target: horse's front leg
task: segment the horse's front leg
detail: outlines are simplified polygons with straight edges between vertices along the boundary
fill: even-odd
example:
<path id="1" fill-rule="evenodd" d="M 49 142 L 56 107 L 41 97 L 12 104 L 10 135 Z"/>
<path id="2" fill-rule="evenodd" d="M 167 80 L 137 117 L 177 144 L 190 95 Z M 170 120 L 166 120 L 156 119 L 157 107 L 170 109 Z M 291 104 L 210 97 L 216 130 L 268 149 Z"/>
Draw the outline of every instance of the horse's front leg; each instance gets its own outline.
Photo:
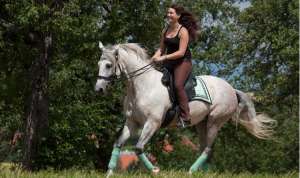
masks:
<path id="1" fill-rule="evenodd" d="M 121 149 L 121 148 L 126 142 L 130 137 L 136 133 L 136 124 L 132 121 L 127 119 L 125 124 L 122 130 L 122 132 L 118 139 L 117 140 L 114 144 L 114 146 L 109 163 L 108 168 L 107 176 L 105 177 L 109 177 L 113 174 L 113 170 L 117 167 L 117 164 L 119 157 Z"/>
<path id="2" fill-rule="evenodd" d="M 148 142 L 155 132 L 156 131 L 157 131 L 160 126 L 160 124 L 159 120 L 149 119 L 148 119 L 144 125 L 142 132 L 136 145 L 136 153 L 138 156 L 139 160 L 140 160 L 144 163 L 145 167 L 153 173 L 156 174 L 159 172 L 159 168 L 152 165 L 152 164 L 148 159 L 144 153 L 144 147 L 147 142 L 148 144 Z"/>

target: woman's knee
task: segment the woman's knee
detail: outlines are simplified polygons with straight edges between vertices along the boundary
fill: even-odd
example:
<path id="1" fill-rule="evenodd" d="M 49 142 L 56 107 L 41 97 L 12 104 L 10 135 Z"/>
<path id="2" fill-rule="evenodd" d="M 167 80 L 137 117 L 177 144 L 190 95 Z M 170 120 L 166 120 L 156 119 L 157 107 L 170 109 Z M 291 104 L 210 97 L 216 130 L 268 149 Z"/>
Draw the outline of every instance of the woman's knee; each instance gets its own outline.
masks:
<path id="1" fill-rule="evenodd" d="M 175 84 L 174 84 L 177 91 L 185 90 L 184 89 L 184 82 L 180 82 L 179 80 L 179 82 L 175 81 Z"/>

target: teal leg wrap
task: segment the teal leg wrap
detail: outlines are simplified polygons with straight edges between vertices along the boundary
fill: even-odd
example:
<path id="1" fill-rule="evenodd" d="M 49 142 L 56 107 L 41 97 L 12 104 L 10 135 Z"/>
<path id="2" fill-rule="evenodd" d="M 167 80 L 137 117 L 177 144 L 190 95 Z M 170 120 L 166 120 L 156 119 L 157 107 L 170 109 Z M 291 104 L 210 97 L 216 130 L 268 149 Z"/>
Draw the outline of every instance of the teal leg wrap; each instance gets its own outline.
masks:
<path id="1" fill-rule="evenodd" d="M 120 153 L 120 148 L 116 147 L 114 147 L 112 153 L 111 158 L 109 163 L 108 168 L 112 170 L 116 168 L 118 160 Z"/>
<path id="2" fill-rule="evenodd" d="M 204 164 L 208 158 L 208 154 L 204 152 L 203 152 L 196 161 L 190 168 L 190 172 L 194 172 L 198 170 L 199 167 L 203 167 Z"/>
<path id="3" fill-rule="evenodd" d="M 151 171 L 152 169 L 153 171 L 154 167 L 153 165 L 148 159 L 144 153 L 143 153 L 139 155 L 138 154 L 139 159 L 143 162 L 146 168 Z"/>

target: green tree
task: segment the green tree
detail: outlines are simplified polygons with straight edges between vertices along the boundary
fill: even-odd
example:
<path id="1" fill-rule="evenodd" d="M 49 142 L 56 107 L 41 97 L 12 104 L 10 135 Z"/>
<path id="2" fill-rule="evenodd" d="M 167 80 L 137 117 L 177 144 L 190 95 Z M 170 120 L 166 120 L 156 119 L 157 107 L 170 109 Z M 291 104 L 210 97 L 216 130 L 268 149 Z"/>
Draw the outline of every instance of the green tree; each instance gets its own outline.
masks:
<path id="1" fill-rule="evenodd" d="M 299 113 L 298 109 L 299 105 L 298 101 L 299 75 L 298 62 L 299 50 L 299 35 L 298 31 L 299 19 L 299 6 L 298 1 L 293 1 L 253 0 L 248 8 L 239 15 L 236 31 L 232 31 L 236 34 L 237 47 L 231 51 L 233 55 L 231 62 L 240 66 L 240 70 L 234 79 L 236 87 L 245 91 L 249 91 L 254 92 L 254 97 L 256 106 L 258 112 L 265 112 L 278 121 L 278 125 L 276 129 L 275 141 L 257 141 L 240 131 L 234 133 L 236 129 L 232 126 L 226 126 L 221 133 L 219 142 L 215 143 L 218 150 L 215 155 L 217 165 L 221 170 L 230 169 L 237 171 L 241 171 L 245 169 L 253 172 L 260 171 L 281 172 L 289 170 L 298 170 L 298 158 L 299 140 L 297 135 L 299 127 L 298 118 Z M 243 157 L 232 156 L 237 154 Z"/>

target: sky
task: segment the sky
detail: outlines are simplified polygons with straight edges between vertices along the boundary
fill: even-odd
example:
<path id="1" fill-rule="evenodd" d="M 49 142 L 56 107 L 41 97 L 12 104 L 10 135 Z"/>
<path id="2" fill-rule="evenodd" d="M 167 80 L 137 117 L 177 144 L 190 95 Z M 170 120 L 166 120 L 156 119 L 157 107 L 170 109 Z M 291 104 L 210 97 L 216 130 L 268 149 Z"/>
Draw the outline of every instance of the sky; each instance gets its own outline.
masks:
<path id="1" fill-rule="evenodd" d="M 240 11 L 242 11 L 246 8 L 250 7 L 251 5 L 250 1 L 246 1 L 244 2 L 234 3 L 235 6 L 239 7 Z"/>

